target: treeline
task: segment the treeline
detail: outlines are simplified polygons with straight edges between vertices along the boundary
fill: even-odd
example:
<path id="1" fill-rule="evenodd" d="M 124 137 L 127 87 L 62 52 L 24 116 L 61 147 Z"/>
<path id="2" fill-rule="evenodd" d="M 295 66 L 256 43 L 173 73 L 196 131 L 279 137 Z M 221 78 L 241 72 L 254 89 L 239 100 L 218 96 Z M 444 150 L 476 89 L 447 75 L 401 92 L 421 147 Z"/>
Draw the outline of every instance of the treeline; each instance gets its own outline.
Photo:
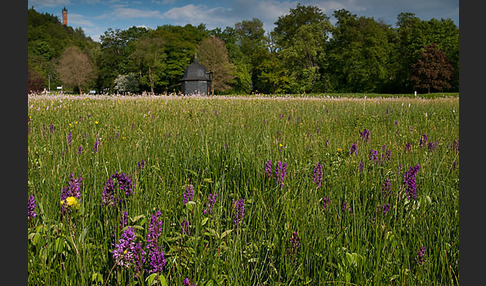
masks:
<path id="1" fill-rule="evenodd" d="M 165 25 L 152 29 L 133 27 L 125 30 L 109 29 L 101 36 L 99 43 L 84 35 L 82 30 L 63 26 L 58 18 L 48 14 L 40 14 L 32 8 L 28 10 L 28 55 L 29 91 L 39 91 L 44 88 L 62 85 L 77 92 L 94 89 L 101 93 L 128 92 L 134 93 L 149 92 L 157 94 L 179 92 L 181 79 L 185 69 L 194 59 L 196 52 L 198 61 L 213 72 L 213 87 L 216 94 L 286 93 L 360 92 L 369 93 L 400 93 L 444 91 L 459 91 L 459 29 L 451 19 L 441 19 L 421 20 L 412 13 L 399 13 L 395 28 L 374 19 L 353 14 L 343 9 L 334 11 L 335 25 L 331 24 L 331 18 L 317 7 L 298 5 L 285 15 L 278 18 L 272 31 L 264 31 L 262 22 L 256 18 L 239 22 L 232 27 L 207 29 L 204 24 L 180 26 Z"/>

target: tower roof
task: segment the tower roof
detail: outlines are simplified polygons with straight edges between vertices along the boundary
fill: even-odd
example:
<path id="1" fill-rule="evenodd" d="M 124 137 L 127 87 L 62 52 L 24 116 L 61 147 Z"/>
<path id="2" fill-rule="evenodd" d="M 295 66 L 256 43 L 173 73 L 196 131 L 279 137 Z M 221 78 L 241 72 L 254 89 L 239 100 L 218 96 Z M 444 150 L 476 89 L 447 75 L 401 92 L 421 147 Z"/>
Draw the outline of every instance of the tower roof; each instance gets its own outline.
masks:
<path id="1" fill-rule="evenodd" d="M 210 81 L 210 78 L 206 69 L 206 68 L 197 61 L 197 58 L 195 58 L 194 62 L 189 65 L 185 70 L 184 75 L 181 81 Z"/>

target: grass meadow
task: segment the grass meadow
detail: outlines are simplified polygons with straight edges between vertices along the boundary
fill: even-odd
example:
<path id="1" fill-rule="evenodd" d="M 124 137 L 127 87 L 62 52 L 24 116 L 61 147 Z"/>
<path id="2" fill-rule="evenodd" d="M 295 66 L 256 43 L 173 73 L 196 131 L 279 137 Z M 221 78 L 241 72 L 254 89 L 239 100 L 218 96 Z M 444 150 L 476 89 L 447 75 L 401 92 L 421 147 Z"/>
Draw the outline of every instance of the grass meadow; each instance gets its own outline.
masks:
<path id="1" fill-rule="evenodd" d="M 28 96 L 28 283 L 34 285 L 454 285 L 459 284 L 459 98 L 339 98 L 173 97 Z"/>

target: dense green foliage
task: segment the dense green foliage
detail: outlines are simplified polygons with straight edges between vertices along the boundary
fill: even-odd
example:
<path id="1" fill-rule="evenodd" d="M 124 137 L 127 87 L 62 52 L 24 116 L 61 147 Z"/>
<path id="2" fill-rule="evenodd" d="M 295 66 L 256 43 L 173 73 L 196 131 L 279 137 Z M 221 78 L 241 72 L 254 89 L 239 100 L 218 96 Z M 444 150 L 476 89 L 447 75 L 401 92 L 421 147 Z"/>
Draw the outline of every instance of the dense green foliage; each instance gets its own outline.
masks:
<path id="1" fill-rule="evenodd" d="M 97 80 L 86 87 L 108 93 L 115 92 L 114 80 L 118 77 L 133 73 L 138 75 L 140 90 L 160 94 L 180 91 L 180 82 L 185 68 L 193 59 L 198 45 L 205 39 L 214 36 L 224 41 L 230 63 L 235 69 L 231 86 L 214 91 L 220 94 L 276 93 L 280 94 L 337 92 L 410 93 L 419 88 L 418 92 L 437 91 L 437 86 L 414 85 L 411 77 L 425 47 L 433 45 L 444 55 L 444 60 L 450 63 L 452 75 L 443 86 L 445 91 L 459 91 L 459 29 L 451 19 L 441 19 L 421 20 L 412 13 L 399 13 L 395 27 L 370 18 L 353 14 L 346 10 L 335 10 L 332 15 L 326 15 L 318 7 L 299 5 L 277 19 L 273 31 L 264 31 L 262 22 L 256 18 L 239 22 L 233 27 L 207 29 L 204 24 L 180 26 L 165 25 L 152 29 L 133 27 L 126 30 L 108 29 L 100 38 L 100 44 L 85 36 L 82 30 L 63 26 L 57 18 L 51 15 L 38 13 L 33 8 L 28 11 L 28 35 L 29 81 L 31 90 L 38 90 L 39 81 L 47 82 L 49 75 L 52 83 L 61 84 L 56 69 L 56 63 L 64 49 L 72 45 L 80 47 L 91 59 L 96 68 Z M 337 20 L 335 25 L 331 24 L 331 16 Z"/>
<path id="2" fill-rule="evenodd" d="M 159 276 L 160 285 L 181 285 L 186 277 L 198 285 L 459 285 L 459 98 L 422 99 L 408 98 L 380 99 L 296 99 L 213 97 L 126 97 L 30 96 L 28 111 L 28 193 L 35 196 L 37 216 L 28 221 L 28 285 L 151 285 L 149 273 L 137 277 L 133 264 L 127 268 L 115 265 L 113 253 L 123 231 L 119 224 L 124 210 L 128 213 L 127 225 L 136 229 L 138 242 L 146 246 L 151 216 L 160 211 L 163 224 L 159 242 L 165 254 L 166 264 Z M 101 205 L 102 194 L 108 179 L 115 172 L 131 175 L 134 192 L 121 207 Z M 82 178 L 78 207 L 61 214 L 60 196 L 71 175 Z M 404 174 L 419 163 L 420 167 L 416 175 L 417 199 L 408 200 Z M 282 185 L 277 182 L 274 171 L 278 161 L 287 163 L 287 173 Z M 235 201 L 244 199 L 244 216 L 240 224 L 235 225 Z M 218 194 L 211 214 L 204 213 L 207 196 L 213 192 Z M 190 185 L 195 186 L 192 203 L 183 204 L 185 189 Z M 314 179 L 315 165 L 322 165 L 322 186 L 318 186 Z M 190 222 L 190 235 L 185 234 L 181 223 L 185 219 Z M 271 177 L 264 173 L 267 160 L 272 160 Z M 291 244 L 294 231 L 300 240 L 300 246 Z M 370 157 L 371 151 L 376 149 L 379 161 Z M 356 154 L 349 154 L 354 143 L 358 143 Z M 417 253 L 423 245 L 425 252 L 423 258 Z M 369 131 L 368 140 L 361 135 L 365 129 Z M 137 165 L 144 159 L 143 169 Z"/>

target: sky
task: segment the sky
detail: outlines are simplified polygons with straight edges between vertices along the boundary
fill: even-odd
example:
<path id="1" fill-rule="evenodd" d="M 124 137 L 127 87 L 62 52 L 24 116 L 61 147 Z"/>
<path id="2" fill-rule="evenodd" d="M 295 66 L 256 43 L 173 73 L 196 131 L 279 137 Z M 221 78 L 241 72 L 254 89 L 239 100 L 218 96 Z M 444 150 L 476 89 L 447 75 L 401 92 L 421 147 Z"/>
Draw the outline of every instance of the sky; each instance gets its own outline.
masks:
<path id="1" fill-rule="evenodd" d="M 315 6 L 319 7 L 323 13 L 330 17 L 331 24 L 336 24 L 333 15 L 334 10 L 345 9 L 358 16 L 372 17 L 376 20 L 380 20 L 389 25 L 395 26 L 398 14 L 402 12 L 410 12 L 422 20 L 439 19 L 451 19 L 459 27 L 459 0 L 302 0 L 298 1 L 284 0 L 216 0 L 210 1 L 164 0 L 28 0 L 28 8 L 33 7 L 37 12 L 50 14 L 56 16 L 62 21 L 62 10 L 64 6 L 68 11 L 68 26 L 75 28 L 82 28 L 85 34 L 97 42 L 108 28 L 125 30 L 133 26 L 155 29 L 165 24 L 182 26 L 189 24 L 197 26 L 203 22 L 207 29 L 233 27 L 236 23 L 257 18 L 263 22 L 264 31 L 269 32 L 274 29 L 274 23 L 281 16 L 288 14 L 291 9 L 296 8 L 297 4 Z"/>

